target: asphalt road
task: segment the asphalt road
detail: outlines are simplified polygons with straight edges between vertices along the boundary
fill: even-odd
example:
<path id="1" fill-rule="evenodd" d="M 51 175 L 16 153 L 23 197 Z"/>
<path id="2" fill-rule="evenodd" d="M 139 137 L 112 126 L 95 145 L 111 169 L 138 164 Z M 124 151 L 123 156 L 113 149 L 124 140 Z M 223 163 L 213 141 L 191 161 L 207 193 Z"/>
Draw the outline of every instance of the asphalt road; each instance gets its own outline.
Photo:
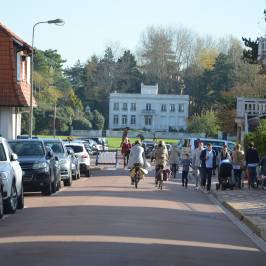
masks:
<path id="1" fill-rule="evenodd" d="M 266 265 L 266 255 L 257 248 L 250 239 L 241 232 L 224 214 L 221 210 L 210 201 L 208 195 L 189 187 L 187 190 L 175 183 L 166 183 L 163 191 L 158 191 L 154 186 L 152 177 L 147 177 L 139 185 L 137 190 L 131 186 L 126 171 L 110 171 L 96 171 L 93 177 L 82 179 L 73 183 L 72 187 L 64 189 L 53 196 L 45 197 L 38 194 L 28 194 L 25 199 L 26 208 L 13 215 L 6 216 L 0 223 L 0 265 L 50 266 L 109 265 L 113 266 L 128 265 L 158 265 L 162 266 L 171 265 L 216 265 L 239 265 L 243 266 Z"/>

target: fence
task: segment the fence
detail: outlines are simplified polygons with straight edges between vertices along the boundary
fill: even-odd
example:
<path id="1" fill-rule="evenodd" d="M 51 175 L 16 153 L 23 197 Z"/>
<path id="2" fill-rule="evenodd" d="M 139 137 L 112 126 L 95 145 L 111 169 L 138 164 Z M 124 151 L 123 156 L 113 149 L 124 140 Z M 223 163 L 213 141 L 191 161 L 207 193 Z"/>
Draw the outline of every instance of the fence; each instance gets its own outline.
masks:
<path id="1" fill-rule="evenodd" d="M 96 155 L 96 166 L 99 165 L 115 165 L 117 169 L 118 165 L 118 150 L 109 150 L 107 151 L 98 151 Z"/>

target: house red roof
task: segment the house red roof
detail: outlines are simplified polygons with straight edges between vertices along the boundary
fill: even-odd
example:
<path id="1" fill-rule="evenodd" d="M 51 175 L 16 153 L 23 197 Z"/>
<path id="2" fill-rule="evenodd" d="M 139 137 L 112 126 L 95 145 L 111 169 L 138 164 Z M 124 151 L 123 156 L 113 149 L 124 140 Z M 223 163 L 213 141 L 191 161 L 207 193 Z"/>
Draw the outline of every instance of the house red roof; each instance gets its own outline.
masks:
<path id="1" fill-rule="evenodd" d="M 28 70 L 25 65 L 19 64 L 17 62 L 17 53 L 23 58 L 23 56 L 30 56 L 32 52 L 32 47 L 24 41 L 0 22 L 0 106 L 30 106 L 30 97 L 31 87 L 29 83 L 27 83 L 27 78 L 25 78 L 25 73 L 30 76 L 30 73 L 27 73 Z M 19 66 L 21 70 L 23 66 L 24 76 L 22 79 L 22 71 L 18 71 L 17 70 Z M 33 98 L 33 105 L 36 106 L 35 101 Z M 20 77 L 18 78 L 18 74 Z"/>

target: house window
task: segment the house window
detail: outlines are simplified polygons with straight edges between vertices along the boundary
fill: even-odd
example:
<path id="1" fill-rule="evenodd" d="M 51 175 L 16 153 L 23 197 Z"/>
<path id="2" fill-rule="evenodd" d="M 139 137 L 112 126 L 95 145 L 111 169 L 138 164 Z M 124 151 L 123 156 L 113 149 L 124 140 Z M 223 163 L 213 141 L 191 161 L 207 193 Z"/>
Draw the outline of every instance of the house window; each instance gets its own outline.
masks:
<path id="1" fill-rule="evenodd" d="M 131 115 L 131 124 L 134 125 L 136 124 L 136 115 Z"/>
<path id="2" fill-rule="evenodd" d="M 179 110 L 177 111 L 181 112 L 184 112 L 184 104 L 179 104 Z"/>
<path id="3" fill-rule="evenodd" d="M 170 104 L 170 112 L 175 112 L 175 104 Z"/>
<path id="4" fill-rule="evenodd" d="M 30 84 L 31 82 L 31 59 L 28 55 L 26 59 L 26 64 L 27 78 L 27 83 Z"/>
<path id="5" fill-rule="evenodd" d="M 152 116 L 145 116 L 145 125 L 151 125 L 152 123 Z"/>
<path id="6" fill-rule="evenodd" d="M 20 53 L 17 53 L 17 81 L 20 81 L 21 79 L 21 57 Z"/>
<path id="7" fill-rule="evenodd" d="M 136 111 L 136 103 L 131 103 L 131 111 Z"/>
<path id="8" fill-rule="evenodd" d="M 161 107 L 161 112 L 166 112 L 167 111 L 166 104 L 162 104 Z"/>
<path id="9" fill-rule="evenodd" d="M 125 125 L 127 124 L 127 115 L 122 115 L 122 124 Z"/>
<path id="10" fill-rule="evenodd" d="M 118 111 L 119 109 L 119 103 L 114 103 L 113 109 L 114 111 Z"/>
<path id="11" fill-rule="evenodd" d="M 146 111 L 151 111 L 151 105 L 152 104 L 148 103 L 146 105 Z"/>
<path id="12" fill-rule="evenodd" d="M 127 103 L 123 103 L 122 109 L 123 111 L 127 111 L 128 110 Z"/>
<path id="13" fill-rule="evenodd" d="M 114 115 L 113 118 L 113 123 L 114 125 L 118 125 L 119 121 L 119 119 L 118 115 Z"/>

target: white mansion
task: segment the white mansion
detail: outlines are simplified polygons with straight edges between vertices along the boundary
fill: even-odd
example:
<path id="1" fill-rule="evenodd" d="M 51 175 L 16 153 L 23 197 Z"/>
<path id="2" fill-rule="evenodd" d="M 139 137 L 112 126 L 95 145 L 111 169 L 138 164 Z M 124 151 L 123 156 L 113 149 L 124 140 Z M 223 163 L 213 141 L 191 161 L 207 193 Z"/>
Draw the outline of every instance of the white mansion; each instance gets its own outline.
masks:
<path id="1" fill-rule="evenodd" d="M 118 93 L 116 92 L 110 94 L 109 107 L 109 128 L 112 129 L 128 127 L 134 129 L 146 129 L 155 131 L 156 130 L 164 130 L 168 131 L 170 129 L 186 129 L 187 125 L 189 99 L 189 95 L 176 95 L 158 94 L 158 84 L 154 86 L 148 85 L 144 85 L 142 82 L 141 87 L 141 94 Z"/>

